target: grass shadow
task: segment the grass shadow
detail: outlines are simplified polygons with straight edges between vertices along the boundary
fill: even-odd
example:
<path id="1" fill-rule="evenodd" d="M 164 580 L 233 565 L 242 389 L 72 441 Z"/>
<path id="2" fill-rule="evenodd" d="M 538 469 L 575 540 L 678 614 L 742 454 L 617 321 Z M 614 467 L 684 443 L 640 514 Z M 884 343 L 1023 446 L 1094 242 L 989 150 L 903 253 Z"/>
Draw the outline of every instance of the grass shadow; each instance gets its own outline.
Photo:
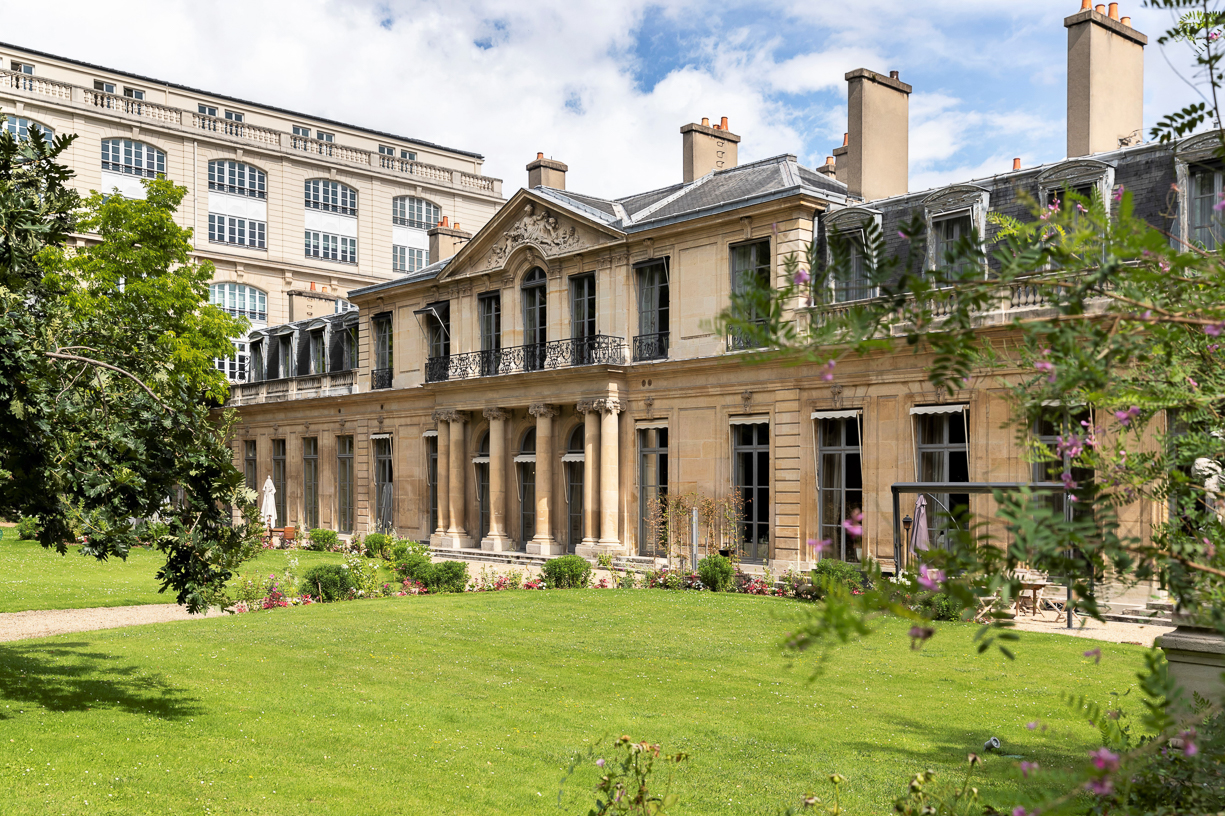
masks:
<path id="1" fill-rule="evenodd" d="M 165 681 L 159 673 L 147 671 L 136 665 L 123 663 L 121 657 L 98 649 L 90 642 L 69 642 L 39 645 L 0 644 L 0 700 L 40 707 L 57 712 L 85 711 L 92 709 L 110 709 L 174 720 L 197 716 L 203 712 L 198 699 Z M 0 709 L 0 721 L 15 716 L 12 708 Z"/>

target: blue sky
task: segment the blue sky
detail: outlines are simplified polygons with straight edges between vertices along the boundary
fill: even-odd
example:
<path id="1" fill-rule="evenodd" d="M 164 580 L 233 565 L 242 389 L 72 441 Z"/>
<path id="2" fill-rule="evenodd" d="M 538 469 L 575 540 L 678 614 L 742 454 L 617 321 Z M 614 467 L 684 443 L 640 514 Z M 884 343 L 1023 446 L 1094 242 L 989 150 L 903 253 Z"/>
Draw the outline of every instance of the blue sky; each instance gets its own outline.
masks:
<path id="1" fill-rule="evenodd" d="M 844 72 L 858 68 L 898 72 L 915 90 L 911 100 L 911 190 L 1008 170 L 1015 156 L 1027 165 L 1060 159 L 1065 152 L 1066 34 L 1061 19 L 1079 10 L 1079 0 L 930 0 L 926 2 L 795 0 L 708 3 L 695 0 L 298 0 L 214 0 L 206 4 L 174 0 L 115 0 L 107 4 L 71 0 L 6 9 L 4 40 L 78 59 L 483 153 L 486 173 L 503 178 L 508 193 L 527 182 L 524 166 L 539 150 L 570 165 L 568 187 L 597 195 L 622 195 L 674 183 L 681 178 L 680 125 L 728 116 L 744 162 L 790 152 L 810 167 L 821 164 L 846 129 Z M 1155 44 L 1171 17 L 1128 0 L 1121 11 L 1151 38 L 1146 55 L 1146 124 L 1195 97 L 1171 66 L 1189 71 L 1189 51 Z M 48 15 L 71 24 L 47 25 Z"/>

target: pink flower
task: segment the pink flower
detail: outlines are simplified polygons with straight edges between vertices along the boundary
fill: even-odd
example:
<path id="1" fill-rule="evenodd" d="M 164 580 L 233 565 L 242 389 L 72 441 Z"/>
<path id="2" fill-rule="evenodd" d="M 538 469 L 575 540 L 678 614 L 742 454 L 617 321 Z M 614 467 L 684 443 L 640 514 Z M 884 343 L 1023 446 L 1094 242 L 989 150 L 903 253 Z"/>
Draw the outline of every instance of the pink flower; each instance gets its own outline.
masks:
<path id="1" fill-rule="evenodd" d="M 1017 806 L 1012 812 L 1012 816 L 1034 816 L 1031 812 L 1027 811 L 1023 806 Z"/>
<path id="2" fill-rule="evenodd" d="M 909 631 L 909 635 L 912 640 L 911 650 L 917 650 L 923 643 L 934 635 L 934 629 L 930 627 L 924 627 L 917 625 L 913 625 Z"/>
<path id="3" fill-rule="evenodd" d="M 1092 656 L 1095 660 L 1095 664 L 1100 664 L 1102 656 L 1100 647 L 1083 652 L 1083 656 L 1087 658 Z"/>
<path id="4" fill-rule="evenodd" d="M 811 279 L 807 270 L 800 269 L 795 276 L 794 281 L 797 286 L 807 284 Z"/>
<path id="5" fill-rule="evenodd" d="M 1061 480 L 1066 490 L 1074 490 L 1078 488 L 1078 483 L 1072 479 L 1072 474 L 1068 471 L 1066 471 L 1061 474 Z"/>
<path id="6" fill-rule="evenodd" d="M 1213 543 L 1206 537 L 1202 539 L 1205 546 L 1205 552 L 1208 558 L 1213 558 L 1215 555 L 1215 547 Z"/>
<path id="7" fill-rule="evenodd" d="M 1112 197 L 1114 202 L 1118 203 L 1122 201 L 1125 191 L 1125 186 L 1121 184 L 1116 187 Z"/>
<path id="8" fill-rule="evenodd" d="M 898 233 L 898 237 L 903 240 L 909 240 L 909 238 L 904 232 L 899 230 Z"/>
<path id="9" fill-rule="evenodd" d="M 1220 38 L 1221 34 L 1219 31 L 1213 31 L 1208 34 L 1208 41 L 1213 42 Z"/>
<path id="10" fill-rule="evenodd" d="M 1221 193 L 1219 197 L 1218 201 L 1214 204 L 1213 209 L 1218 212 L 1225 210 L 1225 193 Z"/>
<path id="11" fill-rule="evenodd" d="M 830 360 L 825 363 L 824 368 L 820 376 L 821 380 L 826 381 L 832 381 L 834 377 L 834 370 L 836 366 L 836 361 Z"/>
<path id="12" fill-rule="evenodd" d="M 1133 406 L 1125 411 L 1115 411 L 1114 414 L 1117 420 L 1125 427 L 1129 426 L 1131 421 L 1143 412 L 1138 406 Z"/>
<path id="13" fill-rule="evenodd" d="M 939 592 L 945 580 L 945 575 L 942 570 L 930 571 L 927 565 L 920 565 L 920 575 L 917 580 L 919 585 L 932 592 Z"/>
<path id="14" fill-rule="evenodd" d="M 1183 752 L 1185 756 L 1190 757 L 1196 756 L 1199 752 L 1198 746 L 1193 741 L 1197 734 L 1195 730 L 1186 730 L 1179 735 L 1183 743 Z"/>
<path id="15" fill-rule="evenodd" d="M 1039 721 L 1032 721 L 1026 724 L 1026 728 L 1031 731 L 1036 730 L 1039 724 Z"/>
<path id="16" fill-rule="evenodd" d="M 1055 367 L 1053 363 L 1045 360 L 1035 362 L 1035 368 L 1039 371 L 1047 373 L 1053 372 Z"/>
<path id="17" fill-rule="evenodd" d="M 598 759 L 597 758 L 596 765 L 602 769 L 605 765 L 605 760 L 602 758 Z"/>
<path id="18" fill-rule="evenodd" d="M 843 521 L 842 524 L 847 533 L 854 537 L 858 537 L 862 535 L 862 526 L 863 516 L 861 512 L 857 510 L 852 512 L 851 517 Z"/>
<path id="19" fill-rule="evenodd" d="M 814 553 L 819 554 L 823 554 L 833 543 L 832 539 L 825 539 L 819 540 L 813 539 L 809 539 L 808 544 Z"/>
<path id="20" fill-rule="evenodd" d="M 1028 762 L 1024 761 L 1020 763 L 1020 769 L 1024 778 L 1028 778 L 1031 773 L 1036 773 L 1039 769 L 1038 763 Z"/>
<path id="21" fill-rule="evenodd" d="M 1078 212 L 1083 214 L 1089 211 L 1079 202 L 1076 203 L 1076 208 Z"/>
<path id="22" fill-rule="evenodd" d="M 1224 331 L 1225 333 L 1225 323 L 1220 324 L 1216 324 L 1205 326 L 1204 329 L 1205 334 L 1214 337 L 1220 337 Z"/>
<path id="23" fill-rule="evenodd" d="M 1090 781 L 1085 784 L 1086 789 L 1100 796 L 1107 796 L 1113 792 L 1113 782 L 1108 778 L 1103 778 Z"/>
<path id="24" fill-rule="evenodd" d="M 1119 756 L 1103 746 L 1102 748 L 1089 754 L 1095 768 L 1100 771 L 1113 772 L 1119 769 Z"/>

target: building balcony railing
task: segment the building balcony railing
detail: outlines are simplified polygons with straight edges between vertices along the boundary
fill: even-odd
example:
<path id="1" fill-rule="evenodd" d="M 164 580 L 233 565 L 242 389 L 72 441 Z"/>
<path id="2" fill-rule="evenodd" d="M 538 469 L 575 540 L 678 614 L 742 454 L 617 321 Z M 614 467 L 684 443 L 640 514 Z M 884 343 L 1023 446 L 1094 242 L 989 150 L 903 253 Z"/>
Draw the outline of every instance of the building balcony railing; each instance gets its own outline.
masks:
<path id="1" fill-rule="evenodd" d="M 749 333 L 739 329 L 733 328 L 729 328 L 726 340 L 726 346 L 728 351 L 739 351 L 756 349 L 763 347 Z"/>
<path id="2" fill-rule="evenodd" d="M 501 196 L 501 180 L 424 163 L 380 155 L 372 151 L 295 135 L 269 128 L 213 117 L 144 100 L 139 100 L 11 71 L 0 71 L 0 90 L 15 90 L 62 101 L 79 103 L 158 123 L 196 129 L 248 142 L 306 152 L 339 162 L 355 164 L 406 175 L 434 183 Z"/>
<path id="3" fill-rule="evenodd" d="M 662 332 L 660 333 L 640 335 L 633 338 L 633 362 L 667 359 L 669 350 L 670 332 Z"/>
<path id="4" fill-rule="evenodd" d="M 291 400 L 338 396 L 357 392 L 356 370 L 348 370 L 324 374 L 318 374 L 231 384 L 228 405 L 237 406 Z"/>
<path id="5" fill-rule="evenodd" d="M 434 382 L 591 365 L 625 365 L 627 349 L 624 338 L 601 335 L 594 336 L 429 358 L 426 367 L 426 382 Z"/>
<path id="6" fill-rule="evenodd" d="M 374 368 L 371 373 L 371 386 L 373 390 L 384 389 L 388 389 L 392 387 L 393 373 L 391 368 Z"/>

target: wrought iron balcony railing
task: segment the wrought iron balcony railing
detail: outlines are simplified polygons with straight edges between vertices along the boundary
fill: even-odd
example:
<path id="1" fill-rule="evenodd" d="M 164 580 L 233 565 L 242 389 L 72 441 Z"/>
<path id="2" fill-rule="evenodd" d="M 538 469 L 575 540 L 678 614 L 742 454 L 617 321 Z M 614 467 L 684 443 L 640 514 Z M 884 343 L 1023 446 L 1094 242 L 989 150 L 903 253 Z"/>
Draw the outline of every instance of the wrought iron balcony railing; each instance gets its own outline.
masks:
<path id="1" fill-rule="evenodd" d="M 661 332 L 663 333 L 648 334 L 636 336 L 633 340 L 633 358 L 635 362 L 664 359 L 668 358 L 670 332 Z"/>
<path id="2" fill-rule="evenodd" d="M 392 368 L 377 368 L 372 370 L 372 390 L 383 389 L 387 389 L 392 387 Z"/>
<path id="3" fill-rule="evenodd" d="M 762 347 L 762 343 L 751 333 L 737 328 L 729 328 L 727 339 L 727 347 L 728 351 L 733 351 L 757 349 Z"/>
<path id="4" fill-rule="evenodd" d="M 594 336 L 429 358 L 426 367 L 426 382 L 433 382 L 588 365 L 623 365 L 626 361 L 626 345 L 623 338 L 601 335 Z"/>

